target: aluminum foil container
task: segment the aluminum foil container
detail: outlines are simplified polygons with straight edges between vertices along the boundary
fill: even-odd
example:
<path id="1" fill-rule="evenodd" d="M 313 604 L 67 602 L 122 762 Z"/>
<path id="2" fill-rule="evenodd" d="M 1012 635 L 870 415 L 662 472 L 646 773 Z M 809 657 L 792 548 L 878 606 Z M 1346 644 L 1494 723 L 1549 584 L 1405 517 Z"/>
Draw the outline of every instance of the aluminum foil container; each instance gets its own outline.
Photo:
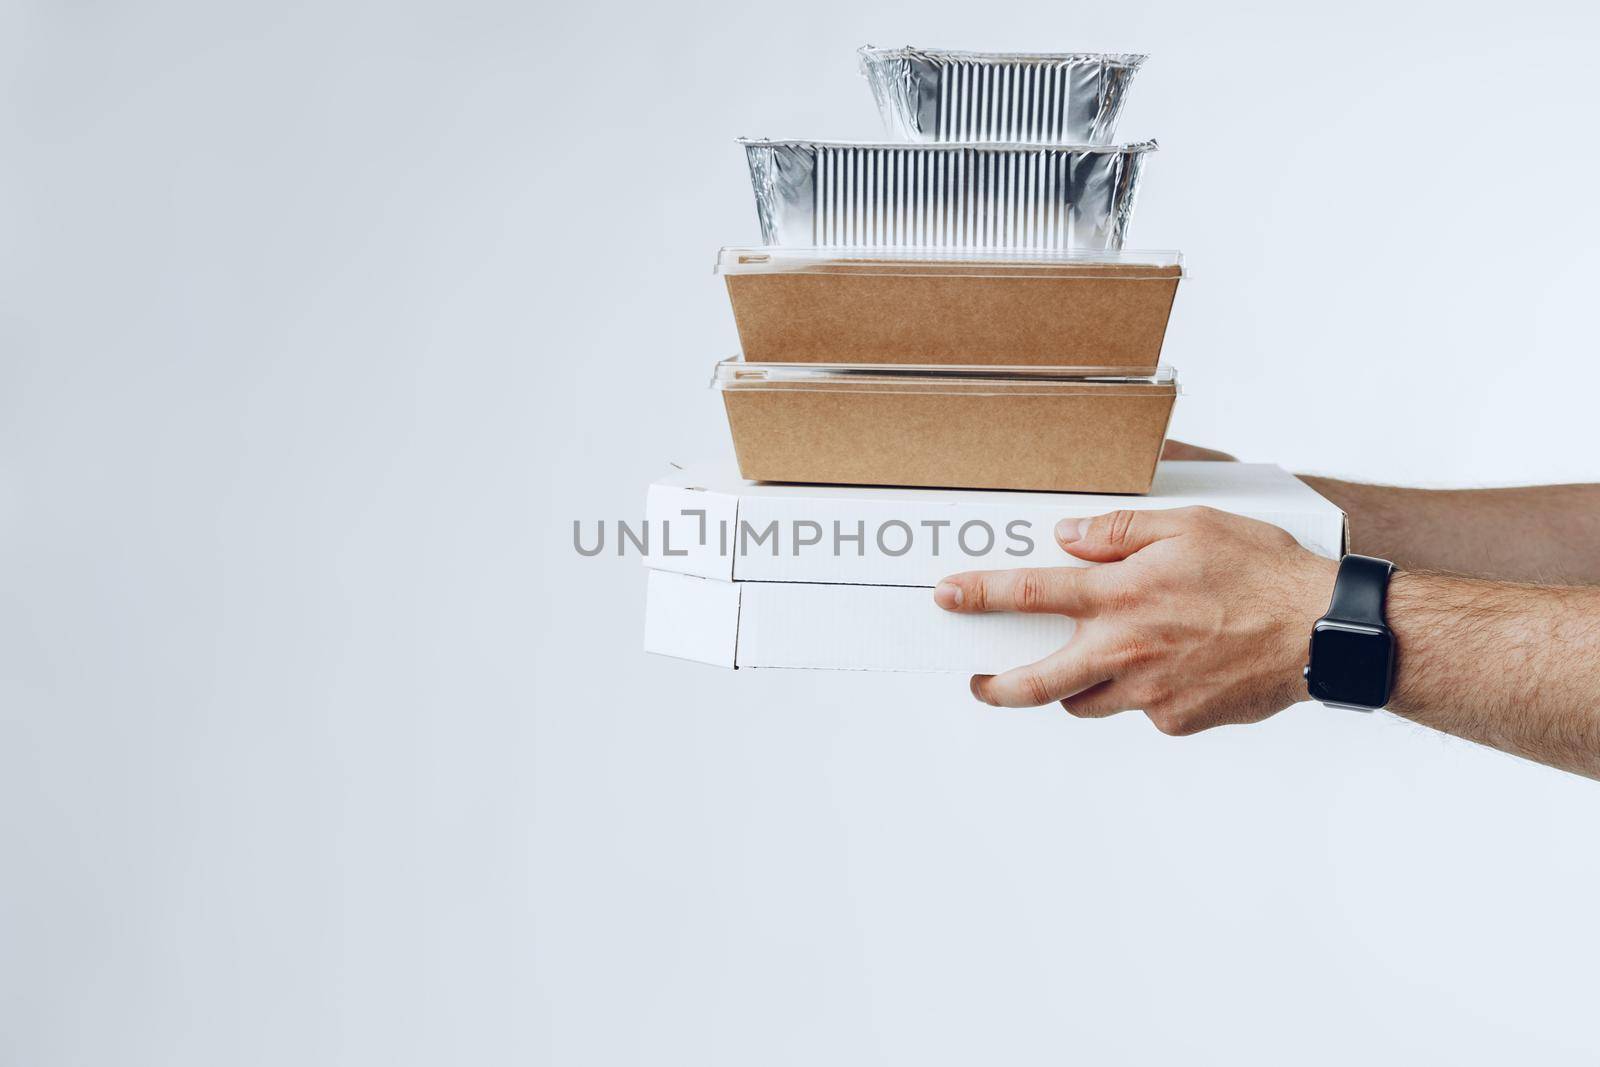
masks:
<path id="1" fill-rule="evenodd" d="M 1033 54 L 942 51 L 909 48 L 883 49 L 866 46 L 859 50 L 861 71 L 867 78 L 890 137 L 917 142 L 980 142 L 1090 144 L 1111 144 L 1127 89 L 1146 56 L 1127 54 Z"/>
<path id="2" fill-rule="evenodd" d="M 1117 146 L 990 144 L 911 145 L 741 139 L 747 154 L 764 244 L 783 246 L 1120 250 L 1126 237 L 1144 158 L 1157 147 L 1154 141 Z"/>

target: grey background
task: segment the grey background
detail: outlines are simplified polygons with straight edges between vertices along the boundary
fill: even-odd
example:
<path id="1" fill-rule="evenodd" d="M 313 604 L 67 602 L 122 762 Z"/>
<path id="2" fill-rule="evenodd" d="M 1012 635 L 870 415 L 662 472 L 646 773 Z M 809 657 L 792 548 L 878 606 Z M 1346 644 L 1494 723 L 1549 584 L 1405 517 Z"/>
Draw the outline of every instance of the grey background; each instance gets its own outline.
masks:
<path id="1" fill-rule="evenodd" d="M 858 43 L 1148 50 L 1121 132 L 1160 138 L 1133 232 L 1137 246 L 1184 249 L 1191 265 L 1167 352 L 1186 375 L 1176 432 L 1262 461 L 1378 479 L 1456 485 L 1600 477 L 1594 446 L 1596 236 L 1595 9 L 1565 5 L 865 4 L 11 3 L 0 7 L 0 344 L 0 1062 L 7 1064 L 473 1064 L 1594 1062 L 1600 795 L 1591 784 L 1390 721 L 1299 707 L 1264 725 L 1174 741 L 1134 716 L 1099 723 L 977 706 L 960 678 L 723 672 L 641 654 L 642 577 L 635 560 L 576 558 L 571 520 L 638 515 L 646 482 L 668 461 L 726 454 L 726 428 L 705 380 L 736 338 L 711 265 L 716 246 L 757 238 L 736 135 L 873 137 L 877 121 L 851 55 Z"/>

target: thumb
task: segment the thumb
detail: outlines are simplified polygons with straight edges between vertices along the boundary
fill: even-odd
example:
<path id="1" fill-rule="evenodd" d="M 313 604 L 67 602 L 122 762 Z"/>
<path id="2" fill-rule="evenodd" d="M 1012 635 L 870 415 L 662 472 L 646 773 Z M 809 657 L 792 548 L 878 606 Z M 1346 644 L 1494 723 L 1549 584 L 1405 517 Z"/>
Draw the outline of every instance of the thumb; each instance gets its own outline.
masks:
<path id="1" fill-rule="evenodd" d="M 1111 562 L 1121 560 L 1156 542 L 1182 533 L 1185 527 L 1183 513 L 1178 509 L 1137 511 L 1121 510 L 1085 519 L 1063 519 L 1055 528 L 1057 541 L 1064 550 L 1081 559 L 1098 562 Z"/>

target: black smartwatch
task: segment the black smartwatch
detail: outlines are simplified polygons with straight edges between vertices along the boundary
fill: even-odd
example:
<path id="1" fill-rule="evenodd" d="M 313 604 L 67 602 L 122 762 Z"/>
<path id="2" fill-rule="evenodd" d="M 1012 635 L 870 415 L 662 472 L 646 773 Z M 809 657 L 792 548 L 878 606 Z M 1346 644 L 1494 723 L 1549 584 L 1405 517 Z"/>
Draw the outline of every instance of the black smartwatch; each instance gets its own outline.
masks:
<path id="1" fill-rule="evenodd" d="M 1310 657 L 1304 673 L 1311 699 L 1329 706 L 1369 712 L 1382 708 L 1390 700 L 1395 666 L 1395 637 L 1385 621 L 1385 602 L 1394 564 L 1377 558 L 1348 554 L 1341 560 L 1328 613 L 1315 623 L 1310 641 Z"/>

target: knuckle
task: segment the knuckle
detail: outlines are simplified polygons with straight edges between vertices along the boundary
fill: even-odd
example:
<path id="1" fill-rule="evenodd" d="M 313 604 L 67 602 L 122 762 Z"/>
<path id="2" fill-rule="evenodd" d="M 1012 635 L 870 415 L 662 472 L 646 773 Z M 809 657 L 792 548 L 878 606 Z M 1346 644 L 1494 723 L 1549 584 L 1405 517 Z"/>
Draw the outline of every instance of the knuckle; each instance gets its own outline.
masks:
<path id="1" fill-rule="evenodd" d="M 1111 584 L 1105 592 L 1105 603 L 1113 613 L 1124 613 L 1134 611 L 1146 602 L 1149 590 L 1146 580 L 1136 575 L 1119 575 L 1117 581 Z"/>
<path id="2" fill-rule="evenodd" d="M 1171 688 L 1161 683 L 1149 683 L 1137 690 L 1135 695 L 1140 707 L 1156 713 L 1163 713 L 1171 707 L 1174 698 L 1174 694 Z"/>
<path id="3" fill-rule="evenodd" d="M 1157 713 L 1147 713 L 1158 731 L 1165 735 L 1175 737 L 1186 736 L 1189 732 L 1186 721 L 1180 714 L 1169 711 Z"/>
<path id="4" fill-rule="evenodd" d="M 1021 675 L 1017 680 L 1017 691 L 1027 702 L 1027 706 L 1041 706 L 1049 703 L 1055 698 L 1046 679 L 1037 672 L 1030 671 Z"/>
<path id="5" fill-rule="evenodd" d="M 1110 513 L 1106 518 L 1105 540 L 1108 545 L 1119 546 L 1128 541 L 1136 515 L 1135 511 L 1123 509 Z"/>
<path id="6" fill-rule="evenodd" d="M 1134 634 L 1124 638 L 1118 651 L 1118 659 L 1123 668 L 1135 667 L 1148 663 L 1155 655 L 1155 650 L 1149 639 L 1142 635 Z"/>
<path id="7" fill-rule="evenodd" d="M 1199 732 L 1205 728 L 1205 721 L 1196 708 L 1169 700 L 1162 703 L 1159 710 L 1146 712 L 1159 731 L 1166 735 L 1177 737 L 1189 736 Z"/>
<path id="8" fill-rule="evenodd" d="M 1018 609 L 1025 612 L 1039 611 L 1045 607 L 1048 596 L 1046 584 L 1042 576 L 1037 571 L 1020 571 L 1015 580 L 1014 596 Z"/>
<path id="9" fill-rule="evenodd" d="M 961 583 L 963 594 L 963 606 L 972 611 L 985 611 L 988 603 L 988 589 L 987 582 L 981 577 L 973 577 Z"/>

